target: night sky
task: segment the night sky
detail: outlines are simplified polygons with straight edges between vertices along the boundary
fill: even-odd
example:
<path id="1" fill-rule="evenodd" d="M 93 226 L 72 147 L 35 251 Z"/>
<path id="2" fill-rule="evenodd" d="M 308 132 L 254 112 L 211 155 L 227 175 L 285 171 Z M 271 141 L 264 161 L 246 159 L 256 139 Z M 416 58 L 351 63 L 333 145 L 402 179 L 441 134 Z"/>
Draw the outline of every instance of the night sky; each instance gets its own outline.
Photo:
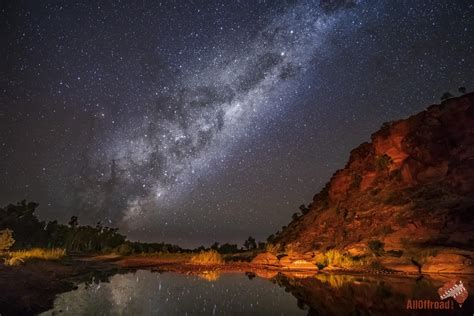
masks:
<path id="1" fill-rule="evenodd" d="M 40 202 L 38 213 L 41 219 L 67 221 L 71 215 L 78 215 L 80 224 L 94 224 L 100 220 L 106 225 L 117 227 L 132 240 L 173 242 L 185 246 L 208 245 L 214 241 L 240 243 L 250 235 L 262 240 L 286 225 L 300 204 L 309 203 L 336 170 L 344 166 L 350 150 L 365 140 L 385 122 L 413 114 L 438 101 L 443 92 L 450 90 L 454 94 L 459 86 L 474 87 L 474 3 L 470 1 L 220 1 L 32 1 L 0 1 L 0 206 L 26 199 Z"/>

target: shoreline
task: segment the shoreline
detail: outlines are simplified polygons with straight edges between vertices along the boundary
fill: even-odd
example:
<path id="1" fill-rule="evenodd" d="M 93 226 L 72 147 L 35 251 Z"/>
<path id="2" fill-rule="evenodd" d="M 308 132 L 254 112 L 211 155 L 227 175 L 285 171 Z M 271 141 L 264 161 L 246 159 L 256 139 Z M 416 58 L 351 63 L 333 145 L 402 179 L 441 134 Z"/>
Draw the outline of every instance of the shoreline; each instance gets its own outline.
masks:
<path id="1" fill-rule="evenodd" d="M 160 273 L 168 272 L 181 274 L 198 276 L 208 281 L 214 281 L 213 274 L 241 273 L 246 275 L 250 278 L 257 277 L 265 279 L 271 279 L 277 276 L 282 275 L 289 278 L 302 279 L 321 275 L 332 276 L 343 275 L 356 277 L 383 278 L 387 277 L 415 279 L 421 277 L 433 279 L 449 279 L 450 275 L 465 275 L 472 278 L 473 274 L 465 273 L 408 273 L 389 271 L 366 271 L 342 269 L 321 270 L 304 268 L 300 269 L 261 265 L 248 262 L 229 262 L 221 264 L 194 264 L 184 259 L 174 259 L 149 256 L 102 256 L 84 256 L 70 257 L 57 261 L 50 261 L 34 260 L 21 265 L 11 267 L 0 264 L 0 287 L 7 289 L 0 298 L 0 308 L 2 315 L 25 314 L 37 314 L 51 309 L 58 294 L 75 290 L 80 283 L 105 281 L 113 275 L 133 272 L 139 270 L 147 270 Z"/>

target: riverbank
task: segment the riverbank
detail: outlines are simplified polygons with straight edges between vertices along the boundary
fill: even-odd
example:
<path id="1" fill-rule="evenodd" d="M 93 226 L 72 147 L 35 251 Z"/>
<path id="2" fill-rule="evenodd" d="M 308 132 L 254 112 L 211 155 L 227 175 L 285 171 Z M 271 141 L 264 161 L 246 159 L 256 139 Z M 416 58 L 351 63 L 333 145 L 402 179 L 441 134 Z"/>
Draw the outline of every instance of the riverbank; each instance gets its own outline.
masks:
<path id="1" fill-rule="evenodd" d="M 297 279 L 321 276 L 351 275 L 367 277 L 402 277 L 417 278 L 423 275 L 416 272 L 404 272 L 388 270 L 370 270 L 342 269 L 327 267 L 321 271 L 315 266 L 287 267 L 268 264 L 260 264 L 242 261 L 228 261 L 221 264 L 193 264 L 190 259 L 192 254 L 159 254 L 155 255 L 139 255 L 123 256 L 115 255 L 79 256 L 67 257 L 62 260 L 50 261 L 34 260 L 18 266 L 6 266 L 0 263 L 0 288 L 5 289 L 0 297 L 0 310 L 2 315 L 23 315 L 38 314 L 51 308 L 57 294 L 74 290 L 78 284 L 83 282 L 94 283 L 107 280 L 111 275 L 143 270 L 149 270 L 153 272 L 171 272 L 188 275 L 195 275 L 208 281 L 215 281 L 220 274 L 231 273 L 239 273 L 246 274 L 249 278 L 258 277 L 266 279 L 271 279 L 280 275 L 293 279 Z M 436 279 L 445 280 L 449 279 L 449 274 L 432 273 L 424 275 Z M 466 278 L 472 278 L 472 275 L 466 274 Z"/>
<path id="2" fill-rule="evenodd" d="M 7 266 L 0 263 L 0 287 L 2 290 L 0 297 L 0 315 L 28 315 L 37 314 L 51 308 L 57 294 L 73 290 L 78 283 L 94 280 L 105 280 L 109 276 L 119 272 L 119 267 L 113 263 L 103 260 L 82 260 L 78 258 L 68 257 L 62 260 L 55 261 L 33 260 L 20 265 L 12 266 Z"/>

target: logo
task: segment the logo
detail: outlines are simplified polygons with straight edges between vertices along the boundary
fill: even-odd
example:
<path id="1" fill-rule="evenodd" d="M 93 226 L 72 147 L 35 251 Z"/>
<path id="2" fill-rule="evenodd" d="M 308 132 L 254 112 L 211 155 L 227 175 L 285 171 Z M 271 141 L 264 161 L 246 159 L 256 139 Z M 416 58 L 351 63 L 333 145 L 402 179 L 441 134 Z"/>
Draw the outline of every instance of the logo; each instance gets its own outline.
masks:
<path id="1" fill-rule="evenodd" d="M 458 303 L 460 307 L 461 307 L 464 302 L 467 298 L 468 296 L 468 292 L 464 286 L 461 280 L 457 281 L 453 280 L 446 283 L 440 288 L 438 289 L 438 293 L 440 297 L 441 301 L 451 297 L 452 298 Z"/>

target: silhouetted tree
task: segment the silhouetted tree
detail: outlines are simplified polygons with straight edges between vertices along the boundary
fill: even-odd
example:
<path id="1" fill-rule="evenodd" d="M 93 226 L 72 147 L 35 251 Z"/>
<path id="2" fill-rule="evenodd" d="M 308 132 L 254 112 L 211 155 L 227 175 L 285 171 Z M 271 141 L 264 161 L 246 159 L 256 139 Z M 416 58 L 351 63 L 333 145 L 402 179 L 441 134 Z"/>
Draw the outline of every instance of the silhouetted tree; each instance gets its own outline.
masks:
<path id="1" fill-rule="evenodd" d="M 232 244 L 226 243 L 220 246 L 218 251 L 223 254 L 235 253 L 238 252 L 238 247 L 236 244 Z"/>
<path id="2" fill-rule="evenodd" d="M 299 206 L 299 209 L 303 215 L 308 213 L 309 212 L 309 208 L 308 208 L 303 204 Z"/>
<path id="3" fill-rule="evenodd" d="M 441 96 L 440 100 L 441 98 L 441 101 L 443 101 L 453 97 L 453 96 L 450 92 L 446 92 Z"/>
<path id="4" fill-rule="evenodd" d="M 248 250 L 252 250 L 257 248 L 256 240 L 253 237 L 249 236 L 247 240 L 244 243 L 244 247 Z"/>
<path id="5" fill-rule="evenodd" d="M 299 218 L 299 217 L 298 213 L 293 213 L 292 216 L 292 220 L 295 221 Z"/>
<path id="6" fill-rule="evenodd" d="M 275 237 L 276 236 L 272 234 L 268 236 L 266 240 L 268 244 L 269 243 L 272 243 L 274 241 Z"/>
<path id="7" fill-rule="evenodd" d="M 466 88 L 464 87 L 459 87 L 458 90 L 459 93 L 464 94 L 466 93 Z"/>
<path id="8" fill-rule="evenodd" d="M 219 242 L 214 242 L 211 246 L 210 248 L 217 251 L 219 248 Z"/>
<path id="9" fill-rule="evenodd" d="M 76 216 L 72 216 L 69 221 L 68 224 L 71 228 L 75 228 L 79 225 L 78 221 L 78 217 Z"/>

